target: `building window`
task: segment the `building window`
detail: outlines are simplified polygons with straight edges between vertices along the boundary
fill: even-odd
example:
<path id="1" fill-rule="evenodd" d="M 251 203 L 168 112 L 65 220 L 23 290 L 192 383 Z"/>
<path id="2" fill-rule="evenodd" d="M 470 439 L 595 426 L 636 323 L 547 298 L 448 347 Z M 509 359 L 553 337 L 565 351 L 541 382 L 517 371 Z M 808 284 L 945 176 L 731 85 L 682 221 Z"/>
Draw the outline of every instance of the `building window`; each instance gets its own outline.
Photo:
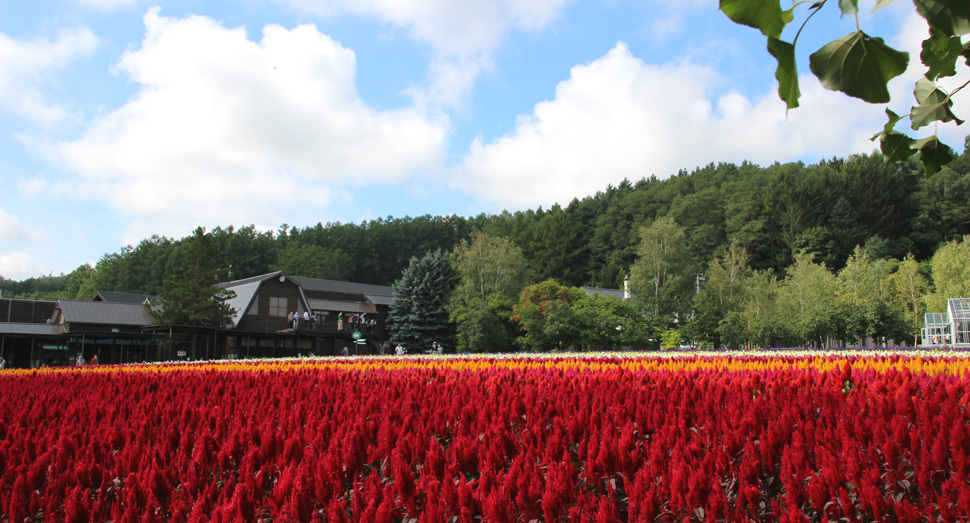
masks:
<path id="1" fill-rule="evenodd" d="M 288 306 L 286 297 L 269 297 L 269 316 L 274 317 L 286 317 Z"/>

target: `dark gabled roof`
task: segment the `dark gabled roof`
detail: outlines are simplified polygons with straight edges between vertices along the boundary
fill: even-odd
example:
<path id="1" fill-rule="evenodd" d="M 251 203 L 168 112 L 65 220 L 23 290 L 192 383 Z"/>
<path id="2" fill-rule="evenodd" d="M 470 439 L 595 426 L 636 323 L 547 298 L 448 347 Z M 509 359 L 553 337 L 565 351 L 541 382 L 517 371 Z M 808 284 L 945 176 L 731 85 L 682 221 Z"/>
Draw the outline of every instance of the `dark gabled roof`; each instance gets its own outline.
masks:
<path id="1" fill-rule="evenodd" d="M 129 326 L 147 326 L 153 322 L 148 307 L 138 304 L 91 301 L 65 300 L 58 300 L 57 305 L 65 323 Z"/>
<path id="2" fill-rule="evenodd" d="M 100 301 L 113 303 L 144 304 L 149 299 L 155 299 L 158 297 L 153 295 L 125 293 L 106 291 L 98 291 L 94 297 L 94 301 Z"/>
<path id="3" fill-rule="evenodd" d="M 64 330 L 59 326 L 43 323 L 0 323 L 0 335 L 20 335 L 43 336 L 54 336 L 59 334 Z"/>
<path id="4" fill-rule="evenodd" d="M 310 308 L 314 311 L 337 311 L 347 313 L 363 314 L 370 313 L 376 313 L 377 309 L 371 301 L 362 296 L 363 300 L 354 301 L 326 299 L 320 299 L 308 298 Z"/>
<path id="5" fill-rule="evenodd" d="M 51 319 L 56 305 L 56 301 L 9 299 L 0 299 L 0 323 L 45 323 Z"/>
<path id="6" fill-rule="evenodd" d="M 377 305 L 390 305 L 393 299 L 393 288 L 389 286 L 374 285 L 304 277 L 291 276 L 291 278 L 299 284 L 308 296 L 313 292 L 318 291 L 325 291 L 364 295 Z"/>

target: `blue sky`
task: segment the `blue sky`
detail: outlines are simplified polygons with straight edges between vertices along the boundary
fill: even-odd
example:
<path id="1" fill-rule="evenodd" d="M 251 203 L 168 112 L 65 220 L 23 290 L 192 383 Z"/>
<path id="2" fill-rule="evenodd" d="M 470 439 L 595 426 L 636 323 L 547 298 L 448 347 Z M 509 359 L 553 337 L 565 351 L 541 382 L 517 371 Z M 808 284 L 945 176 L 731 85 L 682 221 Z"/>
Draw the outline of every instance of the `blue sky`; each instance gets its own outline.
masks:
<path id="1" fill-rule="evenodd" d="M 155 234 L 178 238 L 199 227 L 254 225 L 261 229 L 431 214 L 473 215 L 570 203 L 628 178 L 664 177 L 713 162 L 804 162 L 874 150 L 868 138 L 884 124 L 884 109 L 825 91 L 808 74 L 808 55 L 825 42 L 855 29 L 855 18 L 840 18 L 833 4 L 813 19 L 798 44 L 802 78 L 802 107 L 787 113 L 775 93 L 774 64 L 758 31 L 731 23 L 712 0 L 493 0 L 485 3 L 450 0 L 265 0 L 152 2 L 137 0 L 0 0 L 0 276 L 15 279 L 66 272 Z M 863 0 L 858 24 L 915 59 L 926 28 L 907 1 L 876 11 Z M 907 113 L 918 66 L 890 84 L 896 112 Z M 966 131 L 951 125 L 937 129 L 948 143 L 961 145 Z M 958 99 L 957 115 L 967 117 Z"/>

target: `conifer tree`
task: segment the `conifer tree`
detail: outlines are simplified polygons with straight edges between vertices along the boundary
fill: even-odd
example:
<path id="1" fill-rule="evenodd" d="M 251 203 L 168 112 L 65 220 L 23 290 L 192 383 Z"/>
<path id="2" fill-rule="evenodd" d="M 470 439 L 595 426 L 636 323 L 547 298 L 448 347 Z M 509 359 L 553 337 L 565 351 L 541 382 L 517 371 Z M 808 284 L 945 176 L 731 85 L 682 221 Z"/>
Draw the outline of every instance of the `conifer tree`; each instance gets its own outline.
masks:
<path id="1" fill-rule="evenodd" d="M 434 342 L 450 344 L 446 341 L 450 334 L 450 330 L 446 308 L 446 296 L 451 276 L 447 256 L 439 249 L 420 257 L 412 257 L 409 265 L 394 284 L 394 300 L 390 308 L 388 320 L 392 342 L 403 344 L 410 353 L 429 350 Z"/>
<path id="2" fill-rule="evenodd" d="M 187 238 L 181 246 L 181 253 L 184 263 L 184 269 L 179 277 L 168 280 L 163 291 L 160 295 L 161 310 L 155 312 L 156 323 L 171 325 L 188 325 L 214 327 L 225 327 L 231 323 L 233 312 L 227 301 L 235 296 L 234 292 L 215 285 L 225 272 L 218 262 L 219 257 L 211 236 L 205 233 L 204 228 L 198 227 L 191 237 Z"/>

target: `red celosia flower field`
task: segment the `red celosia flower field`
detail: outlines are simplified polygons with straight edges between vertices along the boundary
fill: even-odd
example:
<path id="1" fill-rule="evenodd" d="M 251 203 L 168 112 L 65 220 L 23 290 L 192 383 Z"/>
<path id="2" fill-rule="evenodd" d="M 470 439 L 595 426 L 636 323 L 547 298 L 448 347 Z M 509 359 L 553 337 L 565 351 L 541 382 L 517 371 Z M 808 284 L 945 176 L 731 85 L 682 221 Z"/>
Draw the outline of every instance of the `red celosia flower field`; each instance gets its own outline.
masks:
<path id="1" fill-rule="evenodd" d="M 388 358 L 156 365 L 0 372 L 0 508 L 7 521 L 352 521 L 356 522 L 535 521 L 966 521 L 970 514 L 970 366 L 967 359 L 926 356 L 738 356 L 714 357 Z"/>

